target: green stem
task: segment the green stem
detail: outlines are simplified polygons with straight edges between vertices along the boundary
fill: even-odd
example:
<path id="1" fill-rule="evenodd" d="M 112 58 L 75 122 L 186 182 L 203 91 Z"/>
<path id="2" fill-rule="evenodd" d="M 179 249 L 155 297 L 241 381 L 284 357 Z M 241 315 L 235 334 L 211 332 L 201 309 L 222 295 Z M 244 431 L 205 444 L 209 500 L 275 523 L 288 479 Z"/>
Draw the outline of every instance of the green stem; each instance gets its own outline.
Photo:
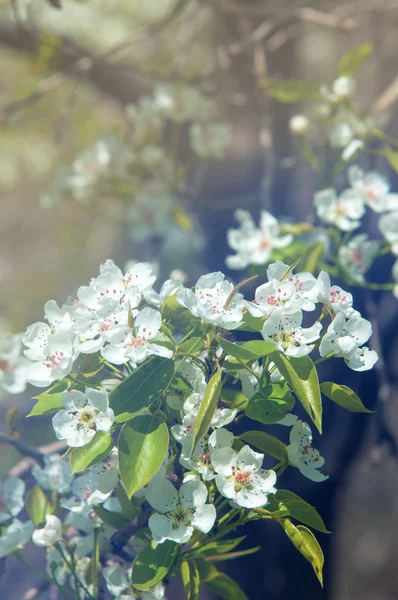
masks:
<path id="1" fill-rule="evenodd" d="M 194 331 L 195 329 L 193 326 L 186 335 L 182 338 L 177 345 L 177 348 L 186 341 L 188 340 Z"/>
<path id="2" fill-rule="evenodd" d="M 125 378 L 124 374 L 116 367 L 107 361 L 105 359 L 101 358 L 101 362 L 107 367 L 111 370 L 115 372 L 118 376 L 120 378 Z"/>
<path id="3" fill-rule="evenodd" d="M 259 383 L 261 379 L 261 376 L 257 373 L 250 367 L 238 358 L 235 357 L 238 362 L 253 376 L 256 378 Z"/>
<path id="4" fill-rule="evenodd" d="M 95 600 L 91 594 L 84 584 L 78 577 L 76 570 L 76 561 L 74 556 L 71 557 L 71 561 L 69 561 L 63 549 L 61 544 L 58 542 L 55 547 L 61 555 L 67 566 L 70 570 L 73 576 L 75 585 L 75 589 L 78 594 L 79 587 L 86 593 L 91 600 Z"/>
<path id="5" fill-rule="evenodd" d="M 37 569 L 28 563 L 24 558 L 19 552 L 15 552 L 14 557 L 22 564 L 31 571 L 53 585 L 57 586 L 63 594 L 68 594 L 74 598 L 76 596 L 69 590 L 63 587 L 45 573 Z"/>
<path id="6" fill-rule="evenodd" d="M 314 365 L 316 365 L 320 364 L 333 357 L 334 356 L 333 352 L 329 353 L 329 354 L 314 361 Z"/>
<path id="7" fill-rule="evenodd" d="M 99 537 L 99 528 L 95 526 L 94 533 L 94 547 L 92 568 L 93 588 L 93 597 L 96 598 L 98 597 L 99 569 L 100 554 Z"/>

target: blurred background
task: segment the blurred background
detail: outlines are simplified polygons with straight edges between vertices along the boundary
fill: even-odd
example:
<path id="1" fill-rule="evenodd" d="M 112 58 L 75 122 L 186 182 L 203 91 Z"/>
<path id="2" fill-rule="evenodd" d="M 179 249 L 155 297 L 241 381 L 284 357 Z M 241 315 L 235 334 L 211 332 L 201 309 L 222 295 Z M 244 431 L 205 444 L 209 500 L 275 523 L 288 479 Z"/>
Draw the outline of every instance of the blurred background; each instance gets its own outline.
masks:
<path id="1" fill-rule="evenodd" d="M 321 186 L 318 178 L 300 156 L 288 128 L 289 118 L 304 108 L 276 102 L 258 82 L 264 78 L 299 79 L 330 86 L 336 76 L 337 63 L 345 52 L 366 42 L 374 44 L 372 58 L 359 78 L 358 104 L 387 134 L 398 137 L 398 66 L 397 57 L 398 1 L 203 0 L 0 0 L 0 315 L 2 331 L 22 332 L 32 322 L 43 319 L 43 304 L 52 297 L 60 303 L 98 273 L 99 264 L 110 257 L 121 267 L 129 260 L 157 261 L 163 279 L 174 269 L 183 269 L 191 286 L 203 272 L 222 270 L 235 279 L 240 275 L 225 268 L 227 229 L 235 225 L 234 210 L 243 207 L 256 217 L 262 208 L 291 221 L 313 221 L 313 194 Z M 360 375 L 333 363 L 333 375 L 325 365 L 322 376 L 352 387 L 375 414 L 359 416 L 327 404 L 324 438 L 314 440 L 326 460 L 327 483 L 313 484 L 291 468 L 282 477 L 281 486 L 294 491 L 317 508 L 333 535 L 319 535 L 326 559 L 325 588 L 321 590 L 311 569 L 275 524 L 253 524 L 247 530 L 247 548 L 260 543 L 262 551 L 224 567 L 238 580 L 250 599 L 397 600 L 398 574 L 394 569 L 398 548 L 398 479 L 397 456 L 398 422 L 398 324 L 396 301 L 389 292 L 372 292 L 368 301 L 358 293 L 357 306 L 376 321 L 383 367 Z M 173 154 L 174 168 L 160 155 L 143 156 L 142 130 L 146 112 L 141 97 L 150 97 L 158 86 L 183 81 L 197 87 L 212 104 L 212 120 L 231 125 L 231 140 L 223 158 L 200 157 L 188 162 L 189 134 L 183 119 L 177 138 L 175 126 L 152 124 L 158 135 L 152 145 Z M 37 445 L 53 441 L 53 432 L 24 418 L 31 406 L 32 388 L 22 395 L 1 398 L 1 429 L 7 432 L 6 413 L 13 406 L 19 411 L 14 424 L 26 442 Z M 17 600 L 23 596 L 27 580 L 14 565 L 5 576 L 6 598 Z M 375 153 L 361 160 L 361 166 L 387 173 L 394 191 L 398 190 L 397 174 Z M 21 458 L 16 451 L 2 445 L 2 476 Z M 389 281 L 391 264 L 386 259 L 376 277 Z M 101 169 L 116 164 L 112 177 L 101 178 Z M 121 174 L 125 160 L 135 163 L 127 178 Z M 172 598 L 183 597 L 176 588 Z M 376 225 L 368 221 L 369 233 Z M 198 114 L 207 109 L 198 105 Z"/>

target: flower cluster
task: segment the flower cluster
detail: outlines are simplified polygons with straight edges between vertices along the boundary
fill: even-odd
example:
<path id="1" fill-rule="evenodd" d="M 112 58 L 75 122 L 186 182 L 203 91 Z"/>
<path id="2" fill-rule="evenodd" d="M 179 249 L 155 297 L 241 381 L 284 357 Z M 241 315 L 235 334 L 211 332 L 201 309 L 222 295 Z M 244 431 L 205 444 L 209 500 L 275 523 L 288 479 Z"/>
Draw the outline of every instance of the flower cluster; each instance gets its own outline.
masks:
<path id="1" fill-rule="evenodd" d="M 235 217 L 240 225 L 239 229 L 229 229 L 227 233 L 228 245 L 237 253 L 226 257 L 226 265 L 232 269 L 243 269 L 250 265 L 260 265 L 268 262 L 274 249 L 287 247 L 292 241 L 294 237 L 290 234 L 280 236 L 280 227 L 276 218 L 267 211 L 261 211 L 259 227 L 256 226 L 250 214 L 246 211 L 242 209 L 235 210 Z"/>
<path id="2" fill-rule="evenodd" d="M 201 276 L 193 288 L 185 287 L 178 272 L 157 290 L 154 267 L 147 263 L 131 263 L 124 273 L 109 259 L 100 268 L 100 273 L 61 307 L 51 300 L 45 306 L 45 321 L 29 326 L 22 339 L 26 347 L 27 381 L 39 387 L 53 386 L 39 397 L 33 415 L 53 413 L 52 424 L 56 436 L 70 450 L 63 456 L 49 455 L 31 469 L 37 483 L 35 493 L 25 497 L 25 483 L 13 476 L 3 483 L 1 521 L 4 526 L 0 544 L 0 557 L 16 553 L 30 541 L 47 551 L 47 576 L 57 585 L 72 590 L 80 600 L 96 597 L 100 579 L 116 600 L 160 600 L 166 591 L 161 579 L 153 579 L 144 592 L 140 591 L 140 568 L 148 552 L 182 552 L 184 557 L 196 557 L 197 540 L 214 540 L 247 521 L 271 515 L 278 492 L 278 475 L 290 466 L 315 483 L 328 478 L 319 470 L 325 462 L 313 445 L 310 425 L 291 412 L 300 393 L 284 368 L 285 360 L 294 370 L 296 361 L 304 359 L 313 371 L 317 367 L 308 356 L 319 351 L 320 361 L 341 356 L 352 370 L 371 369 L 378 356 L 364 345 L 371 335 L 371 325 L 354 309 L 352 295 L 332 283 L 326 271 L 317 278 L 309 272 L 298 273 L 280 260 L 267 269 L 268 280 L 256 287 L 253 299 L 248 299 L 220 271 Z M 280 463 L 265 467 L 266 453 L 271 460 L 275 453 L 255 437 L 235 438 L 233 424 L 244 412 L 250 420 L 292 427 L 288 444 L 278 441 Z M 247 344 L 230 341 L 236 329 L 245 329 L 248 318 L 258 337 Z M 31 519 L 23 523 L 17 519 L 26 502 Z M 321 401 L 319 386 L 310 392 Z M 303 321 L 312 315 L 312 322 L 304 328 Z M 43 511 L 36 510 L 39 497 Z M 132 566 L 128 557 L 138 556 Z M 311 417 L 319 429 L 318 417 Z"/>

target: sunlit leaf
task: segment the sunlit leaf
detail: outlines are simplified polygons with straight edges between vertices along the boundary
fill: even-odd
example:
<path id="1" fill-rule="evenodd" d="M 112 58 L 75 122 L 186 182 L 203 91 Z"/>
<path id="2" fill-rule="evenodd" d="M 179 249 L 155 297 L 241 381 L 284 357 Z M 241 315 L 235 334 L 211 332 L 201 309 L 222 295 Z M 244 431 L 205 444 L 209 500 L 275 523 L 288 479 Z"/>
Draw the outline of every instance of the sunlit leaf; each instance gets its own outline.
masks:
<path id="1" fill-rule="evenodd" d="M 130 497 L 148 483 L 161 467 L 166 456 L 169 442 L 169 432 L 166 424 L 160 417 L 149 415 L 141 415 L 126 423 L 123 427 L 119 436 L 118 444 L 119 454 L 120 475 L 126 489 L 127 495 Z"/>
<path id="2" fill-rule="evenodd" d="M 320 387 L 322 393 L 337 404 L 352 412 L 370 413 L 375 412 L 366 408 L 358 396 L 349 387 L 331 382 L 323 382 Z"/>
<path id="3" fill-rule="evenodd" d="M 271 355 L 271 359 L 296 395 L 315 424 L 319 432 L 322 433 L 322 407 L 319 383 L 316 367 L 309 356 L 305 356 L 297 358 L 289 358 L 280 352 L 275 352 Z"/>

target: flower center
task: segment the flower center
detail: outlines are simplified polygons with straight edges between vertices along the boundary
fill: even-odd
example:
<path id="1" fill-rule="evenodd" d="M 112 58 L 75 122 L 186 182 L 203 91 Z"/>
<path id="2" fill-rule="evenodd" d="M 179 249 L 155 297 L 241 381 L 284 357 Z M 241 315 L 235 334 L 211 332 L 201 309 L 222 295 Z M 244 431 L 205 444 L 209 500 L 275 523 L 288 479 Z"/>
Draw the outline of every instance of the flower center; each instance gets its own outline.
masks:
<path id="1" fill-rule="evenodd" d="M 63 352 L 54 351 L 56 352 L 52 356 L 48 355 L 45 360 L 47 362 L 44 362 L 45 367 L 49 369 L 53 369 L 61 366 L 61 359 L 63 358 L 64 354 Z"/>
<path id="2" fill-rule="evenodd" d="M 87 406 L 77 413 L 77 418 L 81 427 L 86 426 L 90 428 L 94 428 L 94 419 L 96 415 L 99 411 L 97 411 L 91 407 Z"/>
<path id="3" fill-rule="evenodd" d="M 251 473 L 243 471 L 234 467 L 232 467 L 232 474 L 231 478 L 234 482 L 234 487 L 236 492 L 242 491 L 240 490 L 249 486 L 251 482 Z"/>
<path id="4" fill-rule="evenodd" d="M 181 525 L 190 526 L 191 523 L 190 518 L 193 514 L 194 510 L 192 509 L 188 509 L 184 511 L 181 505 L 178 505 L 176 509 L 170 514 L 170 516 L 173 522 L 173 529 L 177 529 Z"/>

